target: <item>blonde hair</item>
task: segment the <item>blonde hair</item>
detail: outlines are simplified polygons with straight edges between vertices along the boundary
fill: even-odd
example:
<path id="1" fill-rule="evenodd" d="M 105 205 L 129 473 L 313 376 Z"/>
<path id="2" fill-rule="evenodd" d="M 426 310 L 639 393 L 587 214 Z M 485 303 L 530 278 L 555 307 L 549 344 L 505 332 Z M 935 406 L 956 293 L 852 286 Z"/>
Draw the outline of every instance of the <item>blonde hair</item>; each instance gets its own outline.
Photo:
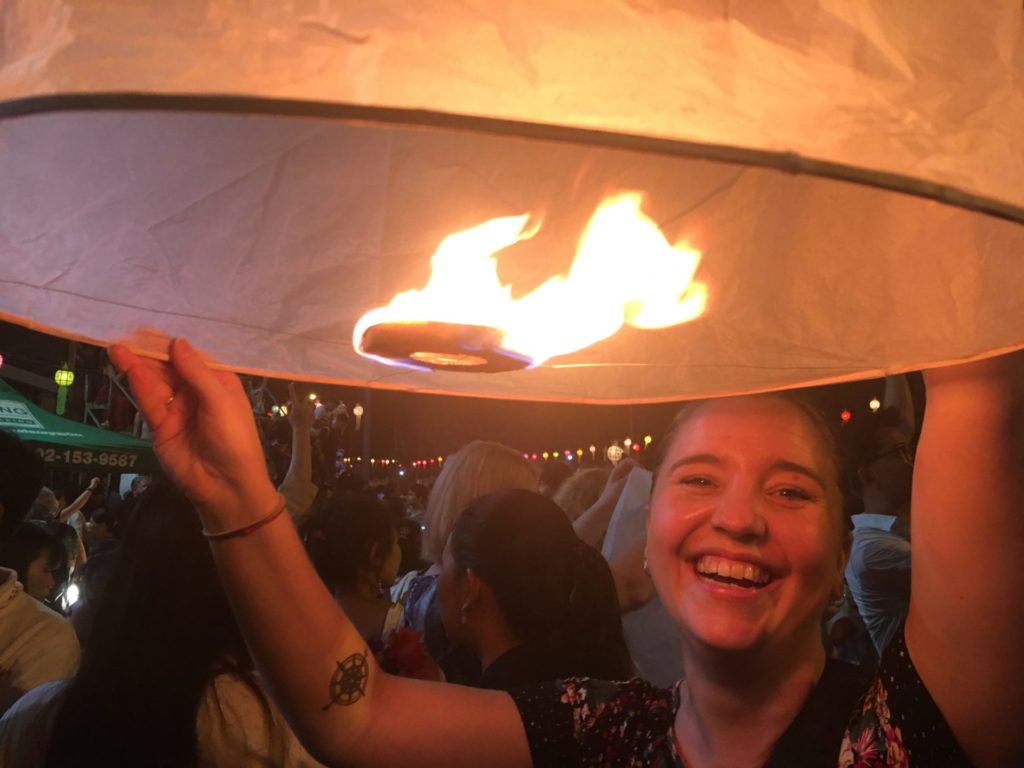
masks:
<path id="1" fill-rule="evenodd" d="M 482 441 L 475 441 L 464 446 L 446 459 L 442 470 L 429 494 L 425 512 L 426 531 L 424 542 L 426 555 L 438 564 L 446 543 L 458 517 L 469 504 L 479 497 L 496 490 L 517 489 L 538 491 L 538 472 L 534 465 L 512 448 L 498 443 Z"/>
<path id="2" fill-rule="evenodd" d="M 553 501 L 561 508 L 572 523 L 601 496 L 611 469 L 598 467 L 578 470 L 563 483 L 553 497 Z"/>

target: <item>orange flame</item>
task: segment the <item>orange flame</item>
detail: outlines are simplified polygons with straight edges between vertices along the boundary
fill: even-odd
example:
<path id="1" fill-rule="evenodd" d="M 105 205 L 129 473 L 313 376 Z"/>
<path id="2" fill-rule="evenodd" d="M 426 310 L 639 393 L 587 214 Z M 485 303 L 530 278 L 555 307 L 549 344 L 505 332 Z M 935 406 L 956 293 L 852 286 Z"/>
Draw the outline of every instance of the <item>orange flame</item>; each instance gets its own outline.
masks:
<path id="1" fill-rule="evenodd" d="M 366 330 L 378 324 L 439 322 L 492 327 L 503 331 L 502 348 L 530 359 L 534 367 L 553 357 L 584 348 L 615 334 L 624 324 L 647 329 L 667 327 L 695 319 L 703 313 L 707 298 L 707 286 L 693 280 L 701 254 L 682 244 L 670 244 L 653 221 L 641 212 L 641 195 L 625 192 L 600 203 L 579 241 L 576 256 L 566 276 L 556 275 L 517 301 L 497 276 L 496 252 L 535 235 L 540 225 L 527 229 L 528 215 L 498 218 L 445 238 L 431 259 L 432 274 L 425 288 L 398 293 L 387 306 L 371 310 L 357 322 L 352 339 L 356 350 L 365 355 L 360 343 Z"/>

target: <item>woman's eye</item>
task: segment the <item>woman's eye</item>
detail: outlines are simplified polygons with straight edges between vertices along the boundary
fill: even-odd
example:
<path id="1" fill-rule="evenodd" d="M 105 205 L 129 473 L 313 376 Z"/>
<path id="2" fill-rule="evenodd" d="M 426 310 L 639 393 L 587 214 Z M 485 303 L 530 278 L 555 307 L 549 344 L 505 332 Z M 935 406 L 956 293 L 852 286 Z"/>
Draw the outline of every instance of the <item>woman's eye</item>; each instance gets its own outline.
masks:
<path id="1" fill-rule="evenodd" d="M 705 476 L 687 476 L 680 479 L 680 484 L 698 488 L 705 488 L 712 487 L 713 483 L 711 479 Z"/>
<path id="2" fill-rule="evenodd" d="M 799 488 L 793 487 L 786 487 L 781 489 L 777 492 L 780 497 L 790 500 L 810 501 L 813 498 L 811 494 Z"/>

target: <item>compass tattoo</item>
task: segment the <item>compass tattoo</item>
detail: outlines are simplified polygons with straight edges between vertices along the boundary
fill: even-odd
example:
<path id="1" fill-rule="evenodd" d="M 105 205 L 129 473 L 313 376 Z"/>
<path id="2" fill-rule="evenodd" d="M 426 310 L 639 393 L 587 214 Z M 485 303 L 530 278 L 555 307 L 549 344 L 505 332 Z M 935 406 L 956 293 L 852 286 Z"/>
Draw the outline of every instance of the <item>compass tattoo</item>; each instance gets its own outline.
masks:
<path id="1" fill-rule="evenodd" d="M 322 710 L 326 711 L 332 705 L 349 706 L 364 697 L 369 674 L 369 666 L 367 660 L 367 650 L 362 653 L 354 653 L 342 661 L 336 663 L 336 669 L 331 678 L 329 686 L 331 700 Z"/>

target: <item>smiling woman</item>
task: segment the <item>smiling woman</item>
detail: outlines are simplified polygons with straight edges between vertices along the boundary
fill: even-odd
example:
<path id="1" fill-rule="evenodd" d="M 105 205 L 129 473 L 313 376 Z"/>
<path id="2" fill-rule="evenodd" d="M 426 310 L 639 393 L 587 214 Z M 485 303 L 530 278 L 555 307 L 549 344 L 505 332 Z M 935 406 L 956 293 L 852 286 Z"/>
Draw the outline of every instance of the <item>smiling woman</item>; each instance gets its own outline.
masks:
<path id="1" fill-rule="evenodd" d="M 213 544 L 218 567 L 253 654 L 301 739 L 323 762 L 348 765 L 549 766 L 967 765 L 1015 764 L 1024 745 L 1016 719 L 1024 704 L 1024 673 L 1019 662 L 1019 640 L 1024 622 L 1024 583 L 1018 564 L 1024 557 L 1024 496 L 1017 472 L 1024 355 L 1018 354 L 926 372 L 929 401 L 915 466 L 912 599 L 905 630 L 893 639 L 873 680 L 827 660 L 817 635 L 819 616 L 843 573 L 842 521 L 836 462 L 813 417 L 777 395 L 704 402 L 678 424 L 651 499 L 647 553 L 654 584 L 684 637 L 686 678 L 670 691 L 637 680 L 621 683 L 568 679 L 502 693 L 390 677 L 367 656 L 364 642 L 312 570 L 286 516 Z M 173 343 L 168 364 L 138 358 L 122 346 L 112 349 L 112 360 L 125 373 L 150 423 L 165 471 L 193 497 L 207 530 L 243 529 L 278 503 L 263 466 L 249 405 L 236 377 L 211 370 L 186 342 Z M 334 695 L 339 663 L 361 658 L 358 698 Z M 949 600 L 949 567 L 983 560 L 984 568 L 958 567 L 957 600 Z"/>
<path id="2" fill-rule="evenodd" d="M 764 396 L 708 402 L 692 410 L 677 426 L 654 486 L 650 507 L 648 557 L 652 577 L 666 607 L 682 629 L 686 645 L 703 643 L 711 650 L 751 651 L 774 657 L 762 659 L 765 666 L 779 668 L 792 658 L 811 665 L 812 674 L 819 674 L 825 660 L 819 637 L 819 621 L 830 595 L 841 594 L 843 559 L 843 530 L 837 464 L 827 442 L 805 410 L 780 397 Z M 708 654 L 695 647 L 683 657 L 706 658 Z M 697 671 L 687 671 L 687 677 L 692 681 Z"/>

